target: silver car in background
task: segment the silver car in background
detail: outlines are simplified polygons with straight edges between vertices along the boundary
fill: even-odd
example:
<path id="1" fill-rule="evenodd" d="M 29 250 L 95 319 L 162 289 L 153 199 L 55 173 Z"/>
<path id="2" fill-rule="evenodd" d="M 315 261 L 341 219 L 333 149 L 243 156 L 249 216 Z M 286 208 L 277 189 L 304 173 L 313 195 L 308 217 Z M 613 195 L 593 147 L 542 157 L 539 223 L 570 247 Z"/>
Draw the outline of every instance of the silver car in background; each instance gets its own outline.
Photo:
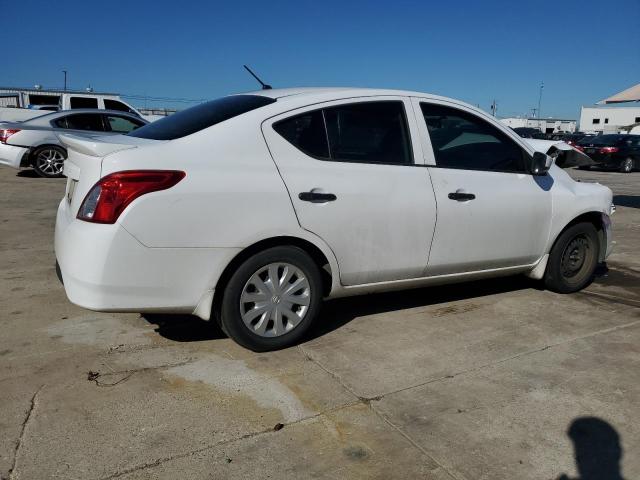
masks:
<path id="1" fill-rule="evenodd" d="M 21 122 L 9 123 L 0 123 L 0 163 L 14 168 L 33 167 L 37 174 L 43 177 L 58 177 L 62 175 L 64 161 L 67 157 L 66 149 L 59 139 L 59 133 L 87 133 L 102 135 L 126 134 L 148 123 L 149 122 L 136 115 L 120 111 L 88 109 L 75 109 L 52 113 Z"/>

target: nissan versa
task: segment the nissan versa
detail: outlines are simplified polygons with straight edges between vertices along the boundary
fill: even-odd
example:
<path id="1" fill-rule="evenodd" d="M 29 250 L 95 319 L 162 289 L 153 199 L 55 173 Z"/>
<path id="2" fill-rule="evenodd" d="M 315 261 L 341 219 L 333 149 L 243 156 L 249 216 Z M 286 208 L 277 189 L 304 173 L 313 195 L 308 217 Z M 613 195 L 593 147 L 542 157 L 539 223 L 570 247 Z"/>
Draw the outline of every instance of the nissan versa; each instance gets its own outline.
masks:
<path id="1" fill-rule="evenodd" d="M 544 153 L 535 151 L 531 144 L 484 112 L 459 101 L 416 92 L 367 89 L 272 89 L 225 97 L 183 111 L 123 135 L 104 137 L 60 136 L 70 152 L 63 168 L 68 181 L 56 218 L 55 252 L 69 300 L 94 311 L 192 313 L 204 319 L 214 318 L 234 341 L 257 352 L 280 348 L 296 343 L 317 318 L 322 299 L 521 273 L 543 281 L 548 289 L 564 293 L 579 291 L 591 280 L 596 264 L 606 258 L 611 248 L 612 191 L 601 185 L 574 181 Z"/>

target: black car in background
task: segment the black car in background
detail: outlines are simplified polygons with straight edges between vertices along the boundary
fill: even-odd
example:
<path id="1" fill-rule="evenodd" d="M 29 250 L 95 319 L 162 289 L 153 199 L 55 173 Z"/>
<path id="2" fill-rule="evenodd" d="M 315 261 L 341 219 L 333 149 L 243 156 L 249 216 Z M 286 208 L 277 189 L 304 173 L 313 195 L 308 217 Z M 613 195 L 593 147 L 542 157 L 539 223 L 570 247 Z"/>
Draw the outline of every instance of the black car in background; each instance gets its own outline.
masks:
<path id="1" fill-rule="evenodd" d="M 640 168 L 640 135 L 620 134 L 606 134 L 593 137 L 585 137 L 574 146 L 582 151 L 591 158 L 595 165 L 605 168 L 617 169 L 624 173 L 628 173 L 636 169 Z"/>
<path id="2" fill-rule="evenodd" d="M 574 146 L 580 141 L 586 138 L 592 138 L 596 136 L 593 134 L 588 134 L 581 132 L 576 132 L 574 133 L 566 134 L 559 138 L 559 139 L 570 145 Z"/>
<path id="3" fill-rule="evenodd" d="M 545 139 L 545 135 L 538 129 L 529 127 L 517 127 L 512 129 L 521 137 L 524 138 L 541 139 Z"/>

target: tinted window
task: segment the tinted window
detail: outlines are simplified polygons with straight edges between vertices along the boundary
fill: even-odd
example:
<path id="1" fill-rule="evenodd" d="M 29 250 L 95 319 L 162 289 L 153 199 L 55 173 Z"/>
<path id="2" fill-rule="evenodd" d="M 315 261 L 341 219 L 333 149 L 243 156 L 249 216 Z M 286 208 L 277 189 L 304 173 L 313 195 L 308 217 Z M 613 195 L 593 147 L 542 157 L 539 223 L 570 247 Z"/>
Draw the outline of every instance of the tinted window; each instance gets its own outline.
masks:
<path id="1" fill-rule="evenodd" d="M 88 108 L 93 108 L 98 109 L 98 101 L 96 98 L 80 97 L 70 97 L 70 103 L 71 109 Z"/>
<path id="2" fill-rule="evenodd" d="M 598 124 L 600 123 L 600 119 L 593 119 L 592 123 L 594 124 Z"/>
<path id="3" fill-rule="evenodd" d="M 194 133 L 242 114 L 275 102 L 275 100 L 267 97 L 255 95 L 233 95 L 208 102 L 192 107 L 146 125 L 129 134 L 135 137 L 160 140 L 170 140 L 183 137 Z"/>
<path id="4" fill-rule="evenodd" d="M 311 156 L 323 158 L 329 158 L 329 154 L 326 131 L 324 124 L 323 114 L 320 109 L 315 111 L 292 117 L 274 124 L 274 129 L 289 142 L 305 153 Z"/>
<path id="5" fill-rule="evenodd" d="M 412 163 L 408 131 L 402 102 L 394 101 L 386 102 L 370 102 L 332 107 L 324 110 L 330 149 L 331 160 L 367 163 L 403 164 Z"/>
<path id="6" fill-rule="evenodd" d="M 510 172 L 525 172 L 524 161 L 525 152 L 512 140 L 506 135 L 485 121 L 471 114 L 453 108 L 436 105 L 421 103 L 421 107 L 429 133 L 437 165 L 448 168 Z"/>
<path id="7" fill-rule="evenodd" d="M 105 109 L 122 111 L 131 113 L 135 113 L 133 110 L 123 103 L 115 100 L 104 99 L 104 101 Z"/>
<path id="8" fill-rule="evenodd" d="M 114 115 L 106 115 L 107 122 L 110 131 L 120 133 L 128 133 L 138 128 L 144 124 L 143 122 L 139 121 L 135 121 L 131 119 Z"/>
<path id="9" fill-rule="evenodd" d="M 86 114 L 76 114 L 65 117 L 66 125 L 59 123 L 57 125 L 63 128 L 92 131 L 105 131 L 101 114 L 92 114 L 88 113 Z"/>

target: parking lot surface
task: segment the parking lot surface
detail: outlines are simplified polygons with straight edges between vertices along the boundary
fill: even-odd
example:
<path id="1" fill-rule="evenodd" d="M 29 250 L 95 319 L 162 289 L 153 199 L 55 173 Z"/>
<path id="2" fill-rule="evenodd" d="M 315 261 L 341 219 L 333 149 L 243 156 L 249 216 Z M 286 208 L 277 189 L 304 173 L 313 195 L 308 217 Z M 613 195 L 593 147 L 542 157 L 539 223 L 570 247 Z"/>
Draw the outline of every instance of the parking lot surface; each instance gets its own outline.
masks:
<path id="1" fill-rule="evenodd" d="M 339 300 L 328 302 L 314 331 L 304 343 L 282 351 L 258 354 L 240 348 L 208 322 L 188 316 L 91 313 L 69 303 L 55 273 L 53 247 L 54 214 L 64 190 L 64 179 L 48 180 L 0 167 L 0 327 L 0 479 L 108 479 L 333 478 L 514 479 L 599 478 L 640 478 L 640 173 L 570 171 L 574 177 L 611 186 L 618 209 L 614 217 L 615 251 L 593 284 L 580 294 L 560 295 L 545 291 L 535 282 L 519 277 Z"/>

